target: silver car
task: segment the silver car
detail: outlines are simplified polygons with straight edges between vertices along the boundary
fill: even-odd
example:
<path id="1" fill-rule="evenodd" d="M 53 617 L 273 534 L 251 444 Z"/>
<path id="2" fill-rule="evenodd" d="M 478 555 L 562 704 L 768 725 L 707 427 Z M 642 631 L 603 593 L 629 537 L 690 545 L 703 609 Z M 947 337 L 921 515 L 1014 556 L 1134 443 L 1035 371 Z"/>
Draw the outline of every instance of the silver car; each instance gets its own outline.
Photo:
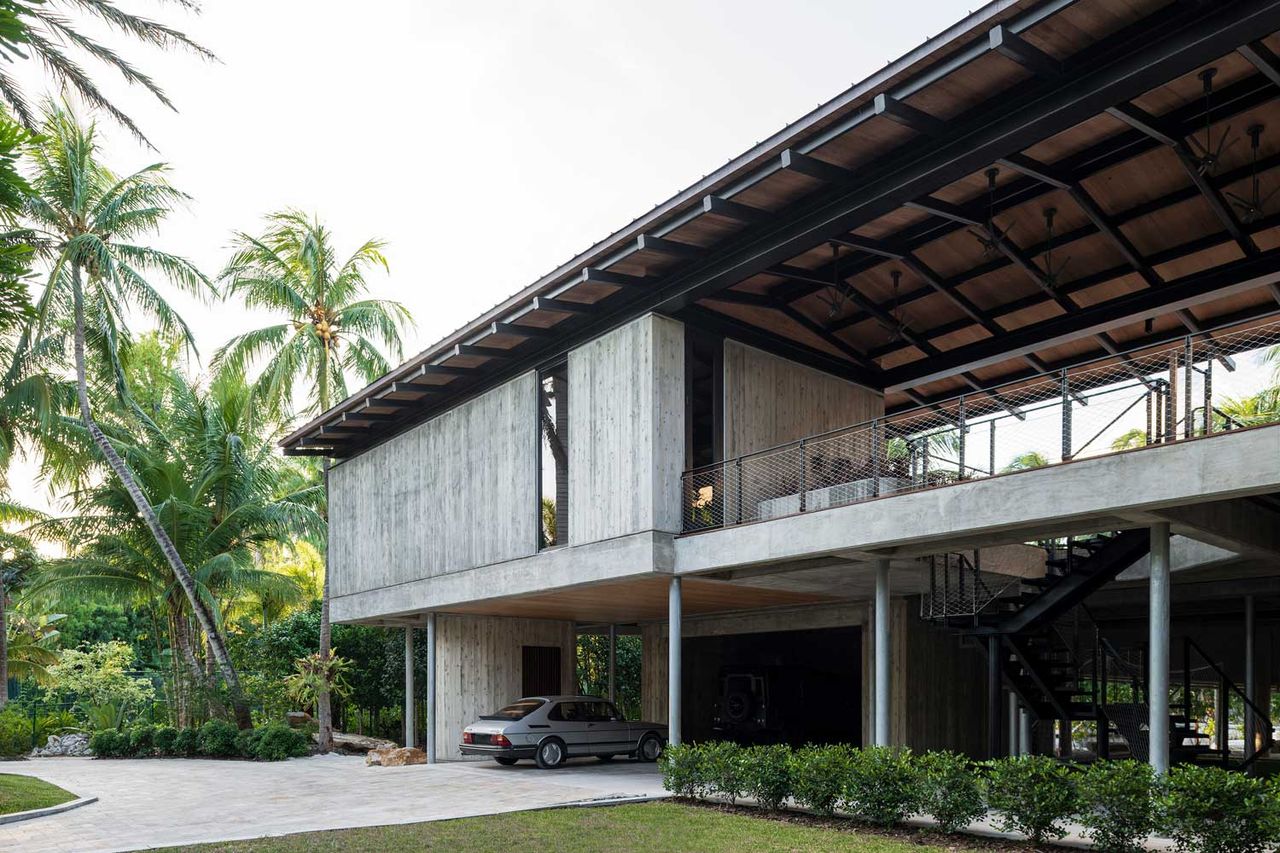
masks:
<path id="1" fill-rule="evenodd" d="M 612 702 L 594 696 L 541 696 L 523 698 L 466 727 L 460 749 L 464 755 L 486 755 L 503 765 L 512 765 L 521 759 L 533 759 L 543 769 L 558 767 L 569 757 L 594 756 L 605 762 L 621 754 L 645 761 L 655 761 L 661 753 L 667 738 L 667 725 L 649 722 L 625 721 Z"/>

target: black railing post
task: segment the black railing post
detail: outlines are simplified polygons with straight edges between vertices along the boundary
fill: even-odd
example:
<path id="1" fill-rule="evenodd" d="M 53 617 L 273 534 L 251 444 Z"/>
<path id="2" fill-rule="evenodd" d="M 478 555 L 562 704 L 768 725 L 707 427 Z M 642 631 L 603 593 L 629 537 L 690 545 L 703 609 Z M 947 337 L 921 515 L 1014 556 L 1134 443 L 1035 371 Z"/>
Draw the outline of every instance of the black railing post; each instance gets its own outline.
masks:
<path id="1" fill-rule="evenodd" d="M 806 511 L 806 489 L 805 439 L 801 439 L 798 444 L 799 468 L 798 476 L 799 492 L 799 511 L 802 513 Z"/>
<path id="2" fill-rule="evenodd" d="M 1192 418 L 1193 408 L 1192 398 L 1193 394 L 1193 379 L 1194 361 L 1193 338 L 1188 334 L 1185 339 L 1184 352 L 1184 407 L 1184 437 L 1188 439 L 1194 437 Z"/>
<path id="3" fill-rule="evenodd" d="M 1062 370 L 1060 376 L 1062 416 L 1062 461 L 1069 461 L 1072 457 L 1072 405 L 1067 370 Z"/>
<path id="4" fill-rule="evenodd" d="M 1179 356 L 1175 353 L 1170 356 L 1169 377 L 1165 384 L 1164 417 L 1164 442 L 1168 443 L 1174 441 L 1176 437 L 1176 403 L 1175 399 L 1176 385 L 1176 373 Z"/>
<path id="5" fill-rule="evenodd" d="M 1213 358 L 1208 358 L 1206 362 L 1204 373 L 1203 400 L 1204 419 L 1203 434 L 1207 436 L 1212 434 L 1213 430 L 1212 392 L 1213 370 Z"/>
<path id="6" fill-rule="evenodd" d="M 996 475 L 996 420 L 993 418 L 988 421 L 990 430 L 989 435 L 989 472 L 990 476 Z"/>
<path id="7" fill-rule="evenodd" d="M 873 419 L 871 425 L 871 463 L 872 495 L 877 498 L 880 493 L 881 464 L 883 438 L 880 419 Z"/>
<path id="8" fill-rule="evenodd" d="M 742 466 L 742 457 L 736 458 L 736 506 L 735 523 L 740 523 L 744 521 L 743 514 L 743 489 Z"/>

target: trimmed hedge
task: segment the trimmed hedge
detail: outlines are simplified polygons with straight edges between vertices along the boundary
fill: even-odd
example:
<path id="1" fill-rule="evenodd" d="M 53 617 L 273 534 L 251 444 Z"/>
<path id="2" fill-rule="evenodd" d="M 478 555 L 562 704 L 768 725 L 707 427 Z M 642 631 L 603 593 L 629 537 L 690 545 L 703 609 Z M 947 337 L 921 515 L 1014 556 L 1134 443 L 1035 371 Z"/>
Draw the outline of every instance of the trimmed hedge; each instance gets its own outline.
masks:
<path id="1" fill-rule="evenodd" d="M 310 754 L 307 735 L 282 723 L 271 723 L 255 729 L 239 730 L 230 723 L 214 720 L 200 727 L 178 730 L 168 726 L 137 725 L 127 730 L 104 729 L 94 733 L 90 740 L 90 748 L 98 758 L 145 757 L 159 756 L 174 757 L 204 756 L 226 758 L 242 758 L 265 761 L 277 761 Z"/>
<path id="2" fill-rule="evenodd" d="M 744 747 L 717 742 L 667 747 L 660 762 L 665 789 L 687 797 L 752 798 L 762 809 L 778 809 L 791 802 L 822 814 L 841 813 L 868 823 L 891 827 L 915 813 L 932 816 L 945 833 L 959 832 L 992 809 L 996 825 L 1023 833 L 1037 844 L 1063 836 L 1066 821 L 1078 820 L 1097 849 L 1125 853 L 1139 849 L 1145 836 L 1157 831 L 1174 839 L 1182 853 L 1264 853 L 1280 846 L 1280 778 L 1269 783 L 1213 767 L 1179 767 L 1158 781 L 1146 765 L 1131 761 L 1100 761 L 1084 768 L 1039 755 L 978 762 L 948 751 L 915 755 L 906 749 L 809 746 L 795 750 L 783 745 Z"/>

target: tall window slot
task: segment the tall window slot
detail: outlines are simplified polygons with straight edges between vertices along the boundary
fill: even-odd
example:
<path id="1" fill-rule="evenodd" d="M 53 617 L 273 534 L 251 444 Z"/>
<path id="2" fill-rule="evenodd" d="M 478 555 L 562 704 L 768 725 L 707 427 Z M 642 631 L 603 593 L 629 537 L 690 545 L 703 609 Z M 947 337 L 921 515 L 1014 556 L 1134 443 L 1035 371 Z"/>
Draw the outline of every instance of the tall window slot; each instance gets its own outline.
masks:
<path id="1" fill-rule="evenodd" d="M 567 361 L 539 371 L 538 389 L 539 393 L 538 410 L 541 453 L 540 500 L 539 510 L 541 547 L 549 547 L 565 544 L 569 541 L 569 482 L 568 476 L 569 444 L 569 395 Z"/>

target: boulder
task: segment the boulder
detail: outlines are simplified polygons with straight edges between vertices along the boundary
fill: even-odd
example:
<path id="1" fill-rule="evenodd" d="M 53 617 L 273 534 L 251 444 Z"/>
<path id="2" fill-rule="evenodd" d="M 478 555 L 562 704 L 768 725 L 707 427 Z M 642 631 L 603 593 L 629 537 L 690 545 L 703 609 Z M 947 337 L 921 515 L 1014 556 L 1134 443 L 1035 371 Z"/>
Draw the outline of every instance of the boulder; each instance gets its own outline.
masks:
<path id="1" fill-rule="evenodd" d="M 337 751 L 355 754 L 361 754 L 373 749 L 383 749 L 396 748 L 397 744 L 393 741 L 356 734 L 333 732 L 333 747 Z M 318 735 L 313 735 L 313 740 L 318 741 Z"/>
<path id="2" fill-rule="evenodd" d="M 370 766 L 374 765 L 387 767 L 425 764 L 427 759 L 424 751 L 415 747 L 404 748 L 400 747 L 393 747 L 384 749 L 371 749 L 366 755 L 366 764 Z"/>
<path id="3" fill-rule="evenodd" d="M 52 735 L 48 737 L 45 747 L 33 749 L 31 755 L 35 757 L 78 756 L 90 755 L 89 744 L 89 734 L 74 732 L 69 734 L 59 735 Z"/>
<path id="4" fill-rule="evenodd" d="M 290 711 L 285 714 L 286 723 L 292 728 L 301 728 L 313 721 L 313 717 L 308 713 L 304 711 Z"/>

